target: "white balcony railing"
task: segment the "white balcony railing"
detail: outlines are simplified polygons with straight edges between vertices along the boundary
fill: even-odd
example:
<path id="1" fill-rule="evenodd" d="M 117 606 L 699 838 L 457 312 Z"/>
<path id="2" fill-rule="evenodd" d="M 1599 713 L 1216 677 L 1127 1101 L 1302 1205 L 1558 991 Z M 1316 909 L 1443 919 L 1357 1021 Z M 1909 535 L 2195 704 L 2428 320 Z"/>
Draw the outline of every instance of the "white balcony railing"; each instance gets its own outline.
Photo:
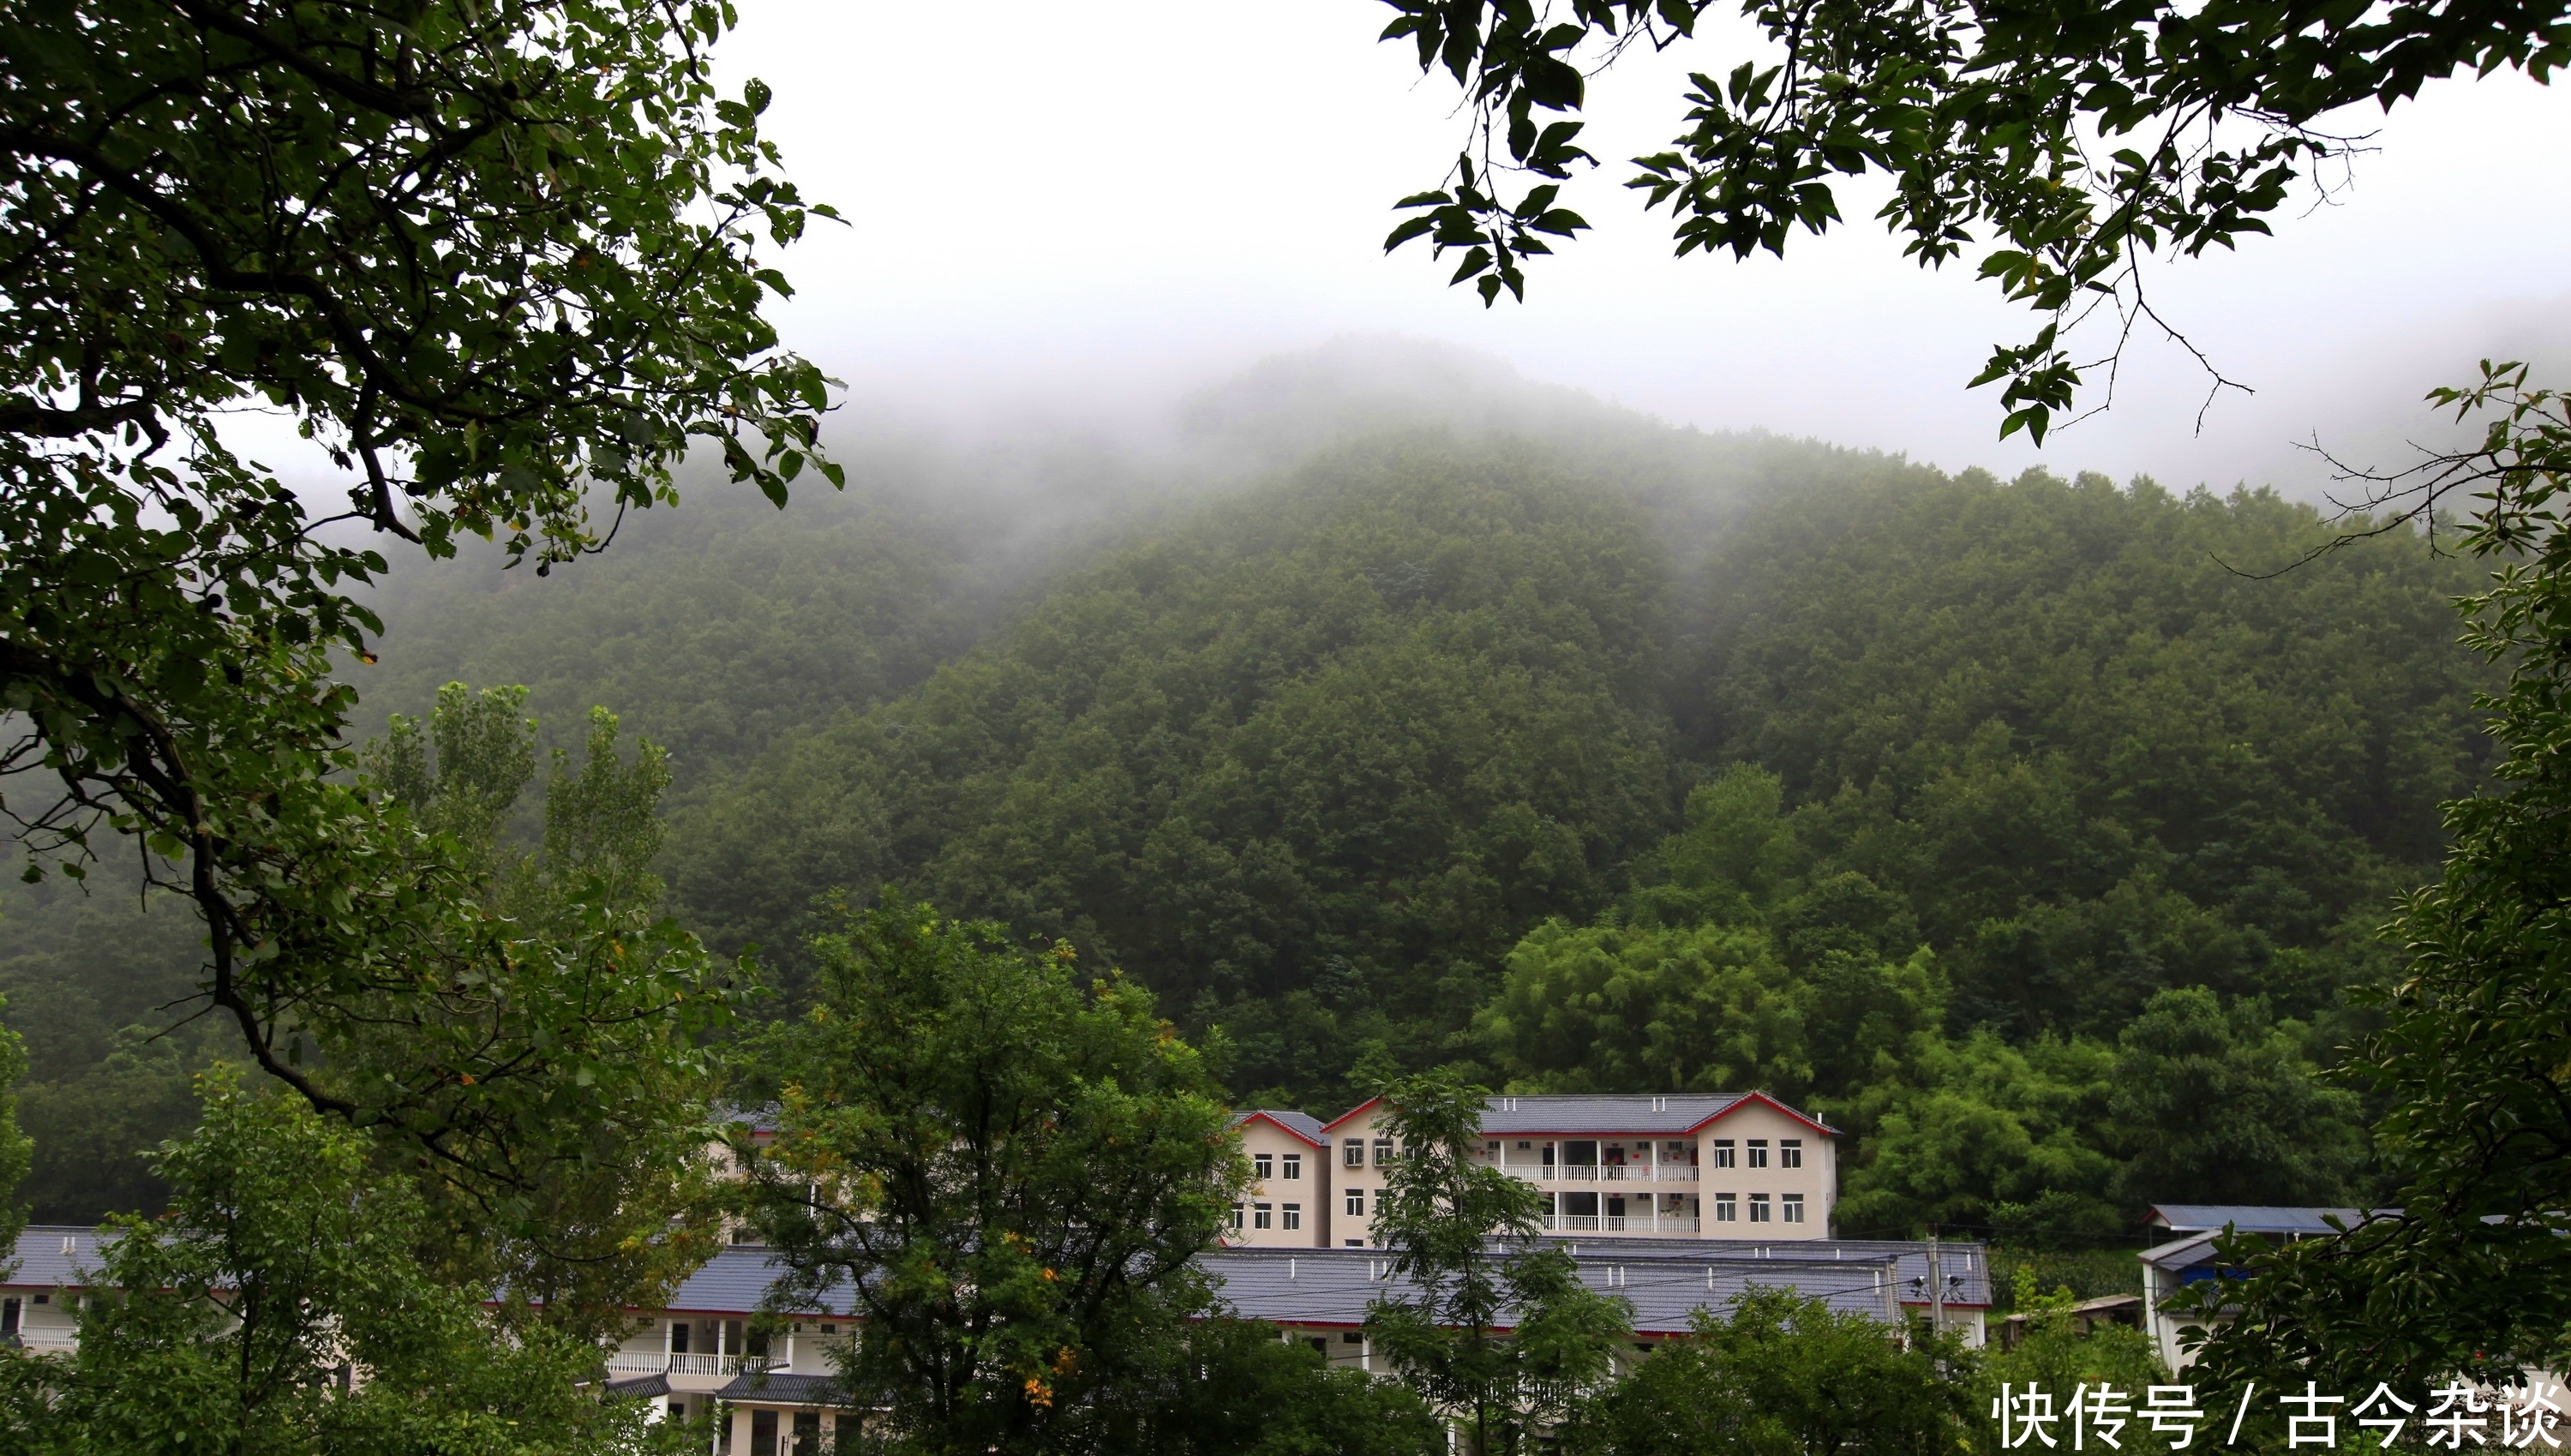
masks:
<path id="1" fill-rule="evenodd" d="M 1568 1182 L 1615 1182 L 1698 1183 L 1702 1174 L 1698 1167 L 1682 1165 L 1649 1166 L 1547 1165 L 1539 1166 L 1505 1165 L 1503 1171 L 1527 1181 L 1541 1183 Z"/>
<path id="2" fill-rule="evenodd" d="M 608 1374 L 618 1377 L 662 1373 L 693 1376 L 728 1376 L 774 1367 L 778 1362 L 765 1356 L 701 1353 L 679 1353 L 619 1350 L 610 1353 L 607 1360 Z"/>
<path id="3" fill-rule="evenodd" d="M 1601 1215 L 1597 1214 L 1547 1214 L 1543 1226 L 1554 1231 L 1595 1231 L 1641 1233 L 1695 1233 L 1701 1229 L 1701 1219 L 1695 1215 L 1663 1214 Z"/>

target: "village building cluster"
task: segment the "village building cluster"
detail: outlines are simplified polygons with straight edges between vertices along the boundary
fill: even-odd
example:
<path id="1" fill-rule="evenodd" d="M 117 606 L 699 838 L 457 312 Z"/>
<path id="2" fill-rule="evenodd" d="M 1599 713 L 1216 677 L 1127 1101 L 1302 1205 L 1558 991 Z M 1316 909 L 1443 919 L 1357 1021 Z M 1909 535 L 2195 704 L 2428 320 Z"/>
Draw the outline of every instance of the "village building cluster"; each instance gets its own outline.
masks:
<path id="1" fill-rule="evenodd" d="M 1493 1097 L 1484 1111 L 1479 1159 L 1541 1189 L 1547 1201 L 1543 1235 L 1570 1251 L 1584 1283 L 1630 1302 L 1637 1354 L 1688 1332 L 1698 1310 L 1723 1308 L 1751 1286 L 1782 1287 L 1895 1324 L 1933 1318 L 1974 1346 L 2016 1327 L 1990 1324 L 1992 1275 L 1981 1243 L 1840 1238 L 1831 1220 L 1837 1190 L 1836 1132 L 1796 1109 L 1758 1095 Z M 1335 1365 L 1384 1373 L 1364 1331 L 1365 1311 L 1395 1276 L 1373 1222 L 1386 1173 L 1401 1153 L 1372 1101 L 1326 1123 L 1295 1111 L 1252 1110 L 1235 1118 L 1254 1175 L 1221 1244 L 1201 1261 L 1230 1309 L 1311 1345 Z M 716 1456 L 802 1456 L 832 1449 L 838 1424 L 859 1417 L 841 1403 L 836 1355 L 855 1331 L 855 1311 L 843 1298 L 815 1309 L 775 1309 L 769 1298 L 780 1272 L 771 1251 L 746 1234 L 679 1285 L 664 1308 L 636 1311 L 622 1342 L 602 1352 L 601 1378 L 610 1393 L 649 1401 L 666 1418 L 717 1415 Z M 2154 1210 L 2153 1223 L 2177 1236 L 2142 1253 L 2147 1291 L 2084 1304 L 2080 1319 L 2145 1325 L 2173 1371 L 2188 1363 L 2180 1331 L 2159 1308 L 2162 1297 L 2211 1270 L 2214 1235 L 2228 1225 L 2280 1237 L 2305 1236 L 2364 1211 L 2170 1208 Z M 102 1235 L 95 1229 L 41 1226 L 25 1230 L 0 1288 L 0 1340 L 36 1349 L 70 1348 Z"/>

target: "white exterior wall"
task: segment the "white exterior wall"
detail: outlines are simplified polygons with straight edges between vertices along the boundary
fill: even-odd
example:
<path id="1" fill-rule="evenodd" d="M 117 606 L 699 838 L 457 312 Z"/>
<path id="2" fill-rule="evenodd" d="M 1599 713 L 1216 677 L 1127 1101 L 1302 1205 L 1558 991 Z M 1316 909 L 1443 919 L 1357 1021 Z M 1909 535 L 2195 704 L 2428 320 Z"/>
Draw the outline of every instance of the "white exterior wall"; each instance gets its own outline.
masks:
<path id="1" fill-rule="evenodd" d="M 1587 1236 L 1698 1237 L 1772 1241 L 1829 1238 L 1838 1187 L 1834 1136 L 1763 1102 L 1747 1100 L 1691 1135 L 1603 1131 L 1485 1134 L 1480 1161 L 1529 1180 L 1547 1194 L 1553 1210 L 1550 1231 Z M 1378 1109 L 1368 1105 L 1329 1127 L 1333 1217 L 1325 1246 L 1374 1245 L 1373 1214 L 1384 1176 Z M 1595 1164 L 1572 1164 L 1567 1143 L 1597 1143 Z M 1725 1222 L 1717 1217 L 1722 1194 L 1732 1194 L 1735 1217 Z M 1348 1195 L 1363 1194 L 1363 1215 L 1348 1213 Z M 1788 1220 L 1788 1197 L 1800 1198 L 1800 1219 Z M 1345 1163 L 1351 1141 L 1363 1154 L 1361 1167 Z M 1718 1152 L 1731 1144 L 1732 1167 L 1718 1167 Z M 1755 1218 L 1764 1194 L 1767 1218 Z"/>
<path id="2" fill-rule="evenodd" d="M 1381 1124 L 1379 1104 L 1368 1104 L 1325 1129 L 1331 1147 L 1326 1154 L 1330 1164 L 1331 1213 L 1325 1247 L 1375 1246 L 1374 1219 L 1387 1171 L 1386 1160 L 1396 1150 Z M 1350 1198 L 1356 1199 L 1361 1212 L 1351 1213 Z M 1352 1144 L 1359 1162 L 1348 1162 Z"/>
<path id="3" fill-rule="evenodd" d="M 1331 1171 L 1329 1150 L 1313 1145 L 1273 1122 L 1254 1118 L 1239 1127 L 1245 1155 L 1257 1170 L 1265 1164 L 1267 1177 L 1256 1177 L 1237 1208 L 1238 1225 L 1227 1230 L 1222 1242 L 1229 1246 L 1274 1247 L 1316 1247 L 1329 1245 Z"/>
<path id="4" fill-rule="evenodd" d="M 1703 1236 L 1759 1240 L 1820 1239 L 1829 1237 L 1837 1189 L 1835 1139 L 1763 1103 L 1747 1102 L 1703 1128 L 1696 1139 Z M 1724 1195 L 1731 1195 L 1736 1213 L 1729 1221 L 1721 1216 Z M 1800 1220 L 1789 1220 L 1789 1197 L 1800 1197 Z M 1786 1166 L 1791 1154 L 1800 1167 Z M 1722 1166 L 1729 1151 L 1731 1167 Z M 1764 1206 L 1767 1218 L 1756 1217 Z"/>

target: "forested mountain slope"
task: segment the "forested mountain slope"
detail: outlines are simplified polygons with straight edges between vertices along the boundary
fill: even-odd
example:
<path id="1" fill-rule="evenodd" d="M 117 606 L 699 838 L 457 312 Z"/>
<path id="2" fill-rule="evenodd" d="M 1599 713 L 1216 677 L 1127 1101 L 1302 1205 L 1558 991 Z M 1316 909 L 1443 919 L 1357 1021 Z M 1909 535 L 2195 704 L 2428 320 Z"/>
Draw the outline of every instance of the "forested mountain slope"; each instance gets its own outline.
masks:
<path id="1" fill-rule="evenodd" d="M 958 913 L 994 916 L 1124 966 L 1193 1018 L 1260 1023 L 1287 996 L 1352 1008 L 1408 1062 L 1429 1056 L 1479 997 L 1498 953 L 1545 916 L 1587 914 L 1616 892 L 1626 863 L 1666 830 L 1680 780 L 1661 698 L 1675 603 L 1672 565 L 1641 505 L 1555 452 L 1394 441 L 1341 451 L 1273 486 L 1218 504 L 1064 583 L 982 647 L 907 696 L 783 746 L 694 808 L 673 838 L 673 892 L 719 945 L 757 941 L 790 956 L 811 895 L 894 880 Z M 1288 1059 L 1322 1071 L 1286 1048 L 1251 1055 L 1239 1073 L 1252 1086 L 1286 1082 Z"/>
<path id="2" fill-rule="evenodd" d="M 1779 774 L 1793 811 L 1790 836 L 1813 873 L 1856 870 L 1896 893 L 1957 980 L 1957 1019 L 2008 1031 L 2111 1034 L 2161 985 L 2204 985 L 2309 1015 L 2379 955 L 2370 937 L 2391 892 L 2426 879 L 2441 847 L 2437 803 L 2471 790 L 2489 759 L 2469 699 L 2496 678 L 2457 649 L 2451 599 L 2475 588 L 2476 569 L 2405 539 L 2369 541 L 2279 573 L 2327 538 L 2309 510 L 2263 493 L 2175 497 L 2144 481 L 2125 491 L 2098 476 L 2001 484 L 1971 476 L 1893 491 L 1817 490 L 1778 502 L 1716 553 L 1705 647 L 1685 676 L 1691 754 L 1703 762 L 1753 761 Z"/>
<path id="3" fill-rule="evenodd" d="M 1509 392 L 1468 370 L 1413 396 L 1304 360 L 1206 394 L 1186 449 L 1150 456 L 1087 443 L 970 457 L 867 444 L 846 497 L 817 493 L 784 513 L 713 493 L 630 522 L 612 551 L 539 581 L 469 559 L 391 583 L 382 666 L 352 671 L 371 713 L 421 712 L 439 682 L 526 683 L 547 728 L 575 730 L 593 703 L 673 749 L 670 908 L 726 952 L 757 944 L 780 1014 L 796 1007 L 814 897 L 897 885 L 956 914 L 993 916 L 1143 981 L 1191 1032 L 1212 1032 L 1242 1100 L 1336 1111 L 1389 1071 L 1455 1061 L 1518 1090 L 1764 1088 L 1814 1105 L 1850 1132 L 1848 1230 L 1959 1223 L 2078 1234 L 2154 1199 L 2349 1201 L 2367 1178 L 2359 1108 L 2308 1075 L 2357 1023 L 2340 990 L 2394 969 L 2371 928 L 2439 854 L 2438 800 L 2472 790 L 2487 758 L 2468 701 L 2491 675 L 2459 650 L 2450 603 L 2477 575 L 2403 537 L 2367 541 L 2270 577 L 2332 534 L 2311 511 L 2263 493 L 2173 495 L 2147 483 L 1962 476 L 1814 444 L 1667 430 L 1559 392 Z M 185 1125 L 184 1080 L 212 1039 L 150 1040 L 193 975 L 189 927 L 117 902 L 8 890 L 0 989 L 36 1060 L 25 1102 L 41 1216 L 74 1219 L 151 1200 L 133 1152 Z M 1335 443 L 1333 421 L 1426 416 Z"/>

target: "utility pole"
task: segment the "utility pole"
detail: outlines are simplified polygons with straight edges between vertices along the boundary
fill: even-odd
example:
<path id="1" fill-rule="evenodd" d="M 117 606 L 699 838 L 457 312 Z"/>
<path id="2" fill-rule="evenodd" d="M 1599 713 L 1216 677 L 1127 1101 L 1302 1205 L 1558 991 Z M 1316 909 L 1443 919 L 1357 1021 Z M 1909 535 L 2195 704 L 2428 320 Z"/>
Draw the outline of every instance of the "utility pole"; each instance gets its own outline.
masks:
<path id="1" fill-rule="evenodd" d="M 1933 1226 L 1928 1236 L 1926 1257 L 1932 1337 L 1943 1334 L 1943 1282 L 1939 1241 Z"/>

